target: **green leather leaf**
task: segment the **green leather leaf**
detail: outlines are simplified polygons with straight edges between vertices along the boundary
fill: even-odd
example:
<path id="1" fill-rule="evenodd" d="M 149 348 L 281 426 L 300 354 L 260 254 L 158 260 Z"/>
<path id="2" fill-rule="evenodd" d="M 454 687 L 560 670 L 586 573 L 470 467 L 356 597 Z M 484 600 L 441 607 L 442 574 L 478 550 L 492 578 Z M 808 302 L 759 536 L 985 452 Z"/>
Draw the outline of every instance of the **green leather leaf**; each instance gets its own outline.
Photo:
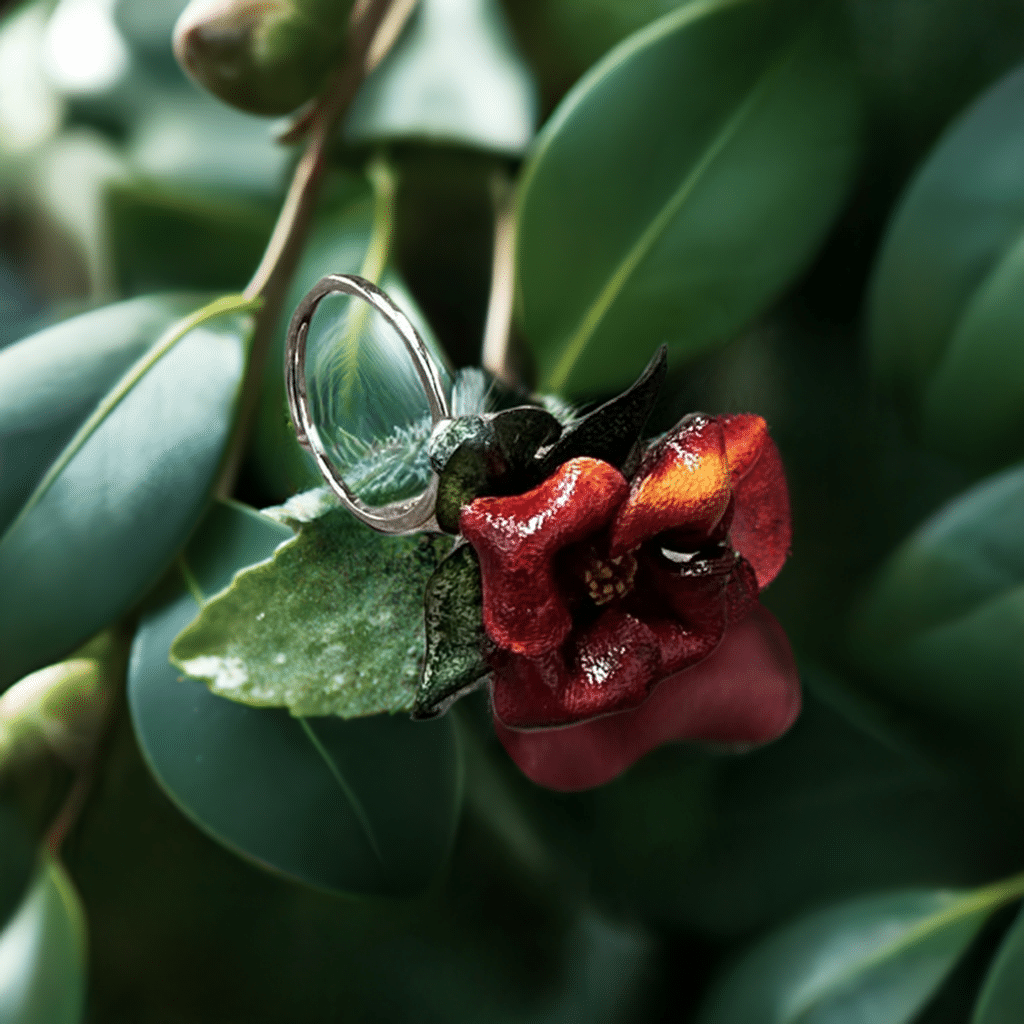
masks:
<path id="1" fill-rule="evenodd" d="M 183 296 L 149 296 L 107 306 L 60 323 L 13 344 L 0 353 L 0 531 L 9 524 L 34 487 L 85 418 L 136 359 L 146 351 L 161 332 L 200 303 L 195 297 Z"/>
<path id="2" fill-rule="evenodd" d="M 867 896 L 812 913 L 776 931 L 757 943 L 717 982 L 698 1017 L 698 1024 L 846 1024 L 856 1021 L 870 1021 L 874 1024 L 905 1024 L 912 1021 L 968 947 L 982 925 L 1007 896 L 994 887 L 995 891 L 955 892 L 939 890 L 912 890 Z"/>
<path id="3" fill-rule="evenodd" d="M 40 861 L 33 884 L 28 888 L 19 908 L 0 934 L 0 963 L 4 964 L 0 978 L 0 1019 L 11 1024 L 78 1024 L 84 1017 L 86 978 L 86 933 L 84 915 L 72 883 L 58 862 L 44 856 Z"/>
<path id="4" fill-rule="evenodd" d="M 1001 946 L 994 959 L 981 989 L 972 1019 L 972 1024 L 1015 1024 L 1024 1018 L 1024 912 L 1021 912 L 1003 939 Z"/>
<path id="5" fill-rule="evenodd" d="M 157 579 L 193 528 L 206 503 L 230 428 L 251 323 L 244 315 L 226 313 L 188 331 L 173 345 L 176 327 L 127 370 L 82 422 L 66 446 L 45 452 L 53 462 L 0 538 L 0 686 L 5 686 L 34 669 L 53 662 L 130 608 Z M 2 353 L 16 365 L 26 396 L 40 388 L 35 369 L 46 364 L 52 336 L 41 335 Z M 60 325 L 58 338 L 70 342 L 81 328 L 87 365 L 99 366 L 95 314 Z M 55 359 L 46 384 L 47 393 L 75 393 L 77 364 L 72 359 Z M 144 328 L 137 313 L 144 304 L 121 307 L 128 313 L 121 322 L 115 312 L 109 313 L 125 348 L 132 350 Z M 40 426 L 62 440 L 71 424 L 43 417 Z M 112 345 L 106 373 L 112 375 L 122 347 Z M 105 377 L 98 367 L 89 386 L 98 391 Z M 239 300 L 229 299 L 216 308 L 238 308 Z M 27 404 L 26 423 L 31 419 L 33 403 Z M 150 342 L 158 341 L 155 324 Z"/>
<path id="6" fill-rule="evenodd" d="M 870 351 L 874 375 L 905 398 L 926 443 L 971 464 L 995 465 L 1019 456 L 1024 446 L 1024 361 L 1018 341 L 1024 324 L 1024 300 L 1017 285 L 1024 266 L 1024 70 L 1017 70 L 994 85 L 947 131 L 909 187 L 890 226 L 874 273 L 869 306 Z"/>
<path id="7" fill-rule="evenodd" d="M 307 884 L 339 892 L 406 896 L 427 888 L 447 856 L 459 813 L 461 763 L 451 722 L 413 723 L 405 716 L 378 716 L 353 722 L 331 717 L 304 720 L 281 709 L 248 707 L 213 694 L 201 682 L 182 677 L 167 660 L 171 641 L 200 611 L 194 596 L 182 585 L 144 619 L 133 647 L 129 673 L 129 702 L 138 742 L 157 780 L 186 815 L 216 840 L 255 862 Z M 217 503 L 207 515 L 184 555 L 192 592 L 213 595 L 227 586 L 237 571 L 269 557 L 291 531 L 244 505 Z M 315 622 L 294 622 L 295 651 L 302 640 L 317 644 L 326 616 Z M 335 661 L 335 672 L 352 669 L 343 659 Z"/>
<path id="8" fill-rule="evenodd" d="M 873 690 L 911 716 L 946 754 L 955 753 L 997 772 L 1017 791 L 1024 768 L 1024 734 L 1018 715 L 1024 687 L 1024 645 L 1019 624 L 1024 613 L 1024 468 L 1019 466 L 986 479 L 945 506 L 923 525 L 887 560 L 857 611 L 852 630 L 853 651 L 868 672 Z"/>
<path id="9" fill-rule="evenodd" d="M 256 707 L 287 707 L 294 715 L 337 715 L 348 718 L 412 709 L 424 651 L 423 594 L 427 581 L 452 544 L 447 538 L 389 537 L 376 533 L 318 492 L 298 497 L 273 514 L 296 528 L 297 536 L 285 538 L 271 559 L 240 572 L 223 594 L 205 590 L 201 614 L 172 644 L 172 662 L 190 677 L 206 680 L 213 693 Z"/>
<path id="10" fill-rule="evenodd" d="M 444 713 L 454 701 L 480 683 L 491 670 L 483 654 L 489 642 L 483 624 L 482 584 L 478 557 L 470 545 L 464 543 L 441 563 L 427 582 L 425 597 L 425 621 L 426 649 L 423 668 L 412 714 L 415 719 L 426 719 Z"/>
<path id="11" fill-rule="evenodd" d="M 730 339 L 740 327 L 765 308 L 808 263 L 847 194 L 859 150 L 856 91 L 825 20 L 792 3 L 700 0 L 669 14 L 624 41 L 599 62 L 565 97 L 539 136 L 526 166 L 518 209 L 517 279 L 519 320 L 537 360 L 541 389 L 575 394 L 613 391 L 631 383 L 663 340 L 677 363 Z"/>
<path id="12" fill-rule="evenodd" d="M 354 102 L 345 125 L 345 140 L 357 144 L 404 140 L 460 145 L 514 155 L 524 152 L 534 133 L 537 116 L 537 95 L 532 73 L 520 54 L 498 0 L 421 0 L 395 44 L 363 85 Z"/>

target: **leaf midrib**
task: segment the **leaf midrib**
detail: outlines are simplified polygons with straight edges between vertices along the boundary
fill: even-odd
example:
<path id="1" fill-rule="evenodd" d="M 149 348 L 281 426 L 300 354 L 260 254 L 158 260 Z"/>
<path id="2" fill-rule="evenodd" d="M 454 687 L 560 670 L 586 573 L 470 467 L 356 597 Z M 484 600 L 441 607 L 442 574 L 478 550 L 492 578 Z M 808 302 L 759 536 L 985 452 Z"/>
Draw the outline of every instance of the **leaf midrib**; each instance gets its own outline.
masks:
<path id="1" fill-rule="evenodd" d="M 871 955 L 854 963 L 816 992 L 788 1018 L 789 1024 L 801 1024 L 811 1019 L 810 1015 L 860 975 L 866 974 L 878 965 L 936 934 L 943 929 L 980 912 L 994 912 L 998 907 L 1021 897 L 1024 892 L 1024 875 L 1014 877 L 968 894 L 951 907 L 931 915 L 897 939 L 884 946 Z"/>
<path id="2" fill-rule="evenodd" d="M 600 324 L 637 269 L 659 240 L 701 182 L 710 168 L 737 135 L 740 129 L 764 99 L 777 75 L 793 60 L 801 41 L 799 36 L 778 58 L 769 65 L 758 82 L 715 135 L 712 141 L 679 186 L 668 199 L 619 264 L 584 315 L 579 325 L 542 388 L 556 393 L 561 390 Z"/>

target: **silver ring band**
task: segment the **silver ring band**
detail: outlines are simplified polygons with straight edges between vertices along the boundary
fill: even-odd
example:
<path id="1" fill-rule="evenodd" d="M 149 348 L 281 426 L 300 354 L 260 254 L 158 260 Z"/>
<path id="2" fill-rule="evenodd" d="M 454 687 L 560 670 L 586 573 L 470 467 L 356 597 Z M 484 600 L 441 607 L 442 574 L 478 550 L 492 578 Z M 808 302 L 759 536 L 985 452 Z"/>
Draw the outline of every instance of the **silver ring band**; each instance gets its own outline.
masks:
<path id="1" fill-rule="evenodd" d="M 375 507 L 366 504 L 353 493 L 330 461 L 309 409 L 305 371 L 306 344 L 310 323 L 321 300 L 331 293 L 346 294 L 365 301 L 393 327 L 402 339 L 412 359 L 425 394 L 434 425 L 451 414 L 437 369 L 422 339 L 409 319 L 381 289 L 358 275 L 326 275 L 309 291 L 296 308 L 289 326 L 285 355 L 285 385 L 291 417 L 299 443 L 312 454 L 324 478 L 341 501 L 357 518 L 379 532 L 396 535 L 427 531 L 440 532 L 434 515 L 438 483 L 434 473 L 425 491 L 415 498 Z"/>

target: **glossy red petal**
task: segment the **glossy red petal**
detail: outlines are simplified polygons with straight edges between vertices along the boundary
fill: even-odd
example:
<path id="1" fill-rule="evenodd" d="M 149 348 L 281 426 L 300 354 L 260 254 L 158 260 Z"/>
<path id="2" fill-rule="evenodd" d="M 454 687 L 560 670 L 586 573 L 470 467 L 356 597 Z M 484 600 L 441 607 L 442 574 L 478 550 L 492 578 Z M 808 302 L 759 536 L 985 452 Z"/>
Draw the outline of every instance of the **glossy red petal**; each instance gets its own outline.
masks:
<path id="1" fill-rule="evenodd" d="M 486 633 L 501 648 L 534 658 L 559 646 L 572 628 L 571 615 L 554 577 L 552 559 L 559 550 L 590 535 L 607 525 L 628 493 L 628 484 L 616 468 L 600 460 L 579 457 L 568 461 L 538 487 L 521 495 L 477 498 L 460 512 L 460 531 L 479 555 L 483 594 L 483 616 Z"/>
<path id="2" fill-rule="evenodd" d="M 801 698 L 797 671 L 785 632 L 766 609 L 759 607 L 741 622 L 730 627 L 718 650 L 697 665 L 662 680 L 647 701 L 638 708 L 562 729 L 516 731 L 495 720 L 496 734 L 520 769 L 532 780 L 549 788 L 565 791 L 586 790 L 610 781 L 649 751 L 666 742 L 687 740 L 723 744 L 760 744 L 776 738 L 787 730 L 799 713 Z"/>
<path id="3" fill-rule="evenodd" d="M 500 650 L 492 660 L 492 699 L 494 714 L 508 726 L 523 729 L 564 725 L 637 706 L 646 699 L 651 685 L 660 674 L 661 660 L 658 642 L 651 630 L 636 618 L 614 607 L 605 612 L 587 629 L 570 639 L 567 650 L 549 652 L 539 658 L 526 658 Z"/>
<path id="4" fill-rule="evenodd" d="M 732 487 L 735 497 L 735 509 L 731 530 L 732 545 L 753 566 L 760 589 L 764 588 L 775 578 L 785 562 L 791 543 L 791 522 L 789 497 L 782 460 L 762 418 L 751 413 L 718 418 L 723 430 Z"/>
<path id="5" fill-rule="evenodd" d="M 610 554 L 615 556 L 635 548 L 643 541 L 665 531 L 673 531 L 691 537 L 696 545 L 701 543 L 715 528 L 728 508 L 730 499 L 729 473 L 723 430 L 717 420 L 700 415 L 692 415 L 685 418 L 646 453 L 631 483 L 629 495 L 616 516 L 612 527 Z"/>

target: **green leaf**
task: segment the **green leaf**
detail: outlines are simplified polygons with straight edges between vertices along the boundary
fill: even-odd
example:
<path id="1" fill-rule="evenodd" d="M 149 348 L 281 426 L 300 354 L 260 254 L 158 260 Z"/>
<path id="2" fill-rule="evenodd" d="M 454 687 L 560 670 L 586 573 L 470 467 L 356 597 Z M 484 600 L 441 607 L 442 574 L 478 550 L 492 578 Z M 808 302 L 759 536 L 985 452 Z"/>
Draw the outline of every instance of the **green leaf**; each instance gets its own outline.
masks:
<path id="1" fill-rule="evenodd" d="M 873 373 L 907 400 L 924 440 L 936 449 L 974 464 L 995 465 L 1020 455 L 1024 442 L 1024 361 L 1018 341 L 1024 324 L 1024 301 L 1017 286 L 1024 265 L 1024 72 L 1019 69 L 996 84 L 949 129 L 911 184 L 890 227 L 873 278 L 869 316 Z"/>
<path id="2" fill-rule="evenodd" d="M 362 87 L 355 100 L 345 126 L 345 140 L 357 144 L 413 139 L 420 141 L 461 145 L 519 156 L 532 140 L 537 118 L 536 85 L 510 31 L 498 0 L 420 0 L 401 36 Z"/>
<path id="3" fill-rule="evenodd" d="M 426 650 L 422 674 L 416 696 L 413 717 L 417 719 L 431 718 L 446 711 L 450 704 L 477 685 L 491 671 L 484 654 L 488 641 L 483 625 L 482 588 L 478 556 L 470 545 L 463 544 L 441 563 L 427 582 L 425 598 L 425 622 Z"/>
<path id="4" fill-rule="evenodd" d="M 789 4 L 727 0 L 698 0 L 660 19 L 616 47 L 569 92 L 540 135 L 525 172 L 518 213 L 517 265 L 520 321 L 538 362 L 541 389 L 574 393 L 617 390 L 632 382 L 659 344 L 666 341 L 676 362 L 724 342 L 767 305 L 808 263 L 847 193 L 858 153 L 857 100 L 845 63 L 836 55 L 829 26 L 819 17 L 800 19 Z"/>
<path id="5" fill-rule="evenodd" d="M 423 597 L 427 581 L 450 547 L 448 538 L 390 537 L 373 532 L 320 491 L 299 496 L 272 515 L 295 527 L 297 535 L 282 542 L 270 560 L 242 571 L 223 594 L 201 588 L 204 599 L 200 616 L 173 642 L 171 660 L 190 677 L 206 680 L 214 693 L 257 707 L 288 707 L 294 715 L 338 715 L 348 718 L 412 709 L 424 648 Z"/>
<path id="6" fill-rule="evenodd" d="M 408 895 L 429 885 L 448 853 L 459 811 L 461 764 L 451 722 L 414 723 L 405 717 L 379 716 L 358 721 L 295 718 L 283 710 L 252 708 L 215 696 L 200 682 L 182 678 L 167 661 L 171 642 L 199 611 L 193 594 L 179 592 L 145 618 L 134 644 L 129 673 L 129 701 L 138 742 L 157 779 L 183 812 L 215 839 L 248 858 L 310 885 L 342 892 Z M 285 527 L 241 505 L 215 504 L 186 551 L 191 589 L 214 594 L 229 584 L 235 572 L 270 555 L 290 533 Z M 325 615 L 320 612 L 320 623 L 293 621 L 290 654 L 303 640 L 317 642 Z M 335 673 L 347 667 L 336 661 Z"/>
<path id="7" fill-rule="evenodd" d="M 813 913 L 769 935 L 750 950 L 717 983 L 697 1020 L 701 1024 L 846 1024 L 853 1021 L 870 1021 L 874 1024 L 905 1024 L 914 1018 L 959 959 L 993 911 L 1013 897 L 1012 886 L 998 885 L 971 892 L 916 890 L 868 896 Z"/>
<path id="8" fill-rule="evenodd" d="M 1021 912 L 1004 938 L 1001 946 L 990 968 L 980 993 L 971 1024 L 1015 1024 L 1024 1019 L 1024 912 Z"/>
<path id="9" fill-rule="evenodd" d="M 54 661 L 129 609 L 157 578 L 186 539 L 205 506 L 230 428 L 250 325 L 242 298 L 228 297 L 170 328 L 106 393 L 38 483 L 0 539 L 0 685 L 6 685 L 30 671 Z M 61 393 L 75 388 L 74 364 L 70 361 L 59 363 L 47 386 Z M 61 326 L 62 338 L 72 338 L 78 318 Z M 139 326 L 131 319 L 119 333 L 131 338 Z M 87 320 L 87 350 L 95 322 Z M 19 363 L 27 372 L 32 360 Z"/>
<path id="10" fill-rule="evenodd" d="M 20 907 L 0 934 L 0 962 L 4 966 L 0 978 L 0 1018 L 7 1024 L 75 1024 L 83 1019 L 85 1002 L 86 936 L 84 915 L 73 885 L 59 864 L 47 857 L 41 860 L 34 883 L 27 891 Z"/>
<path id="11" fill-rule="evenodd" d="M 107 306 L 63 322 L 13 344 L 0 353 L 0 530 L 7 527 L 38 481 L 89 413 L 131 365 L 151 346 L 155 338 L 198 304 L 193 296 L 149 296 Z"/>
<path id="12" fill-rule="evenodd" d="M 1024 469 L 1019 466 L 987 479 L 954 500 L 929 519 L 888 559 L 857 611 L 852 630 L 853 652 L 870 674 L 870 685 L 891 704 L 910 712 L 943 752 L 959 754 L 996 771 L 1018 792 L 1024 770 L 1024 732 L 1020 724 L 1024 652 L 1020 626 L 1024 605 Z"/>

